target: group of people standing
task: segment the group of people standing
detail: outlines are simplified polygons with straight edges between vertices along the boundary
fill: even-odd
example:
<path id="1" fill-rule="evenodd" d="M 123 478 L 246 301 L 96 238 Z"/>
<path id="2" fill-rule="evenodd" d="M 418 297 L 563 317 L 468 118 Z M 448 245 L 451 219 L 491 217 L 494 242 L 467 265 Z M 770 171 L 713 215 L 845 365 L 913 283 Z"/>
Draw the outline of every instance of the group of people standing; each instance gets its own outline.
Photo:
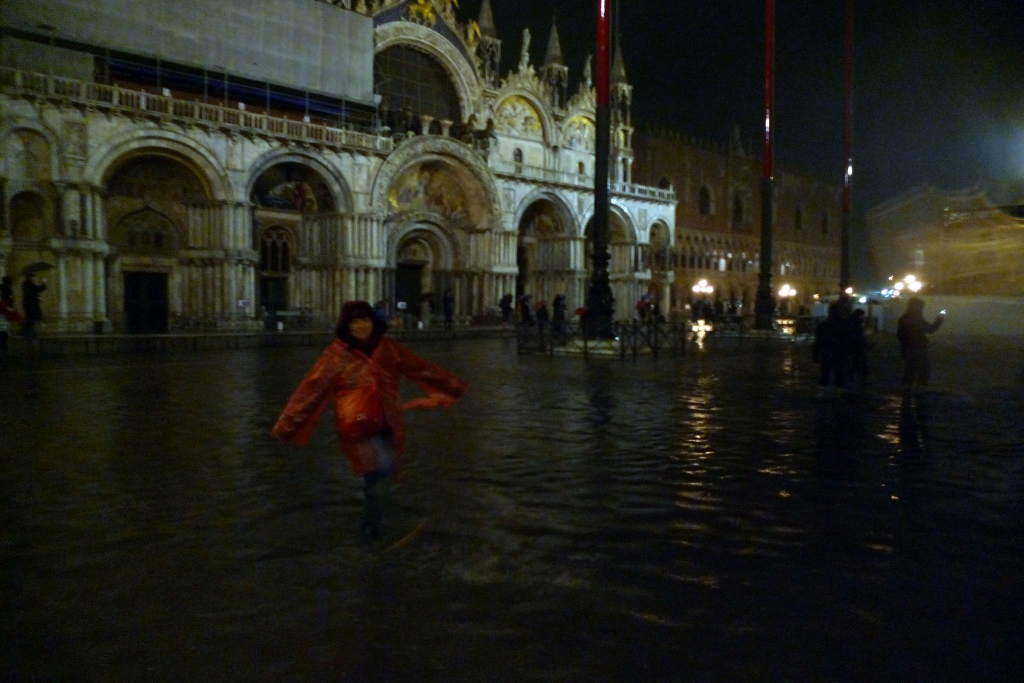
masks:
<path id="1" fill-rule="evenodd" d="M 864 319 L 864 310 L 858 309 L 854 310 L 848 297 L 842 297 L 829 306 L 827 318 L 818 323 L 813 348 L 813 359 L 820 367 L 819 383 L 823 388 L 828 386 L 845 387 L 848 380 L 867 374 L 866 343 Z M 928 343 L 927 335 L 937 331 L 944 321 L 944 311 L 930 323 L 923 318 L 924 300 L 913 298 L 908 301 L 906 309 L 897 324 L 897 336 L 904 365 L 902 384 L 905 390 L 912 390 L 927 385 L 930 378 L 930 368 L 927 351 Z"/>
<path id="2" fill-rule="evenodd" d="M 12 276 L 4 276 L 0 282 L 0 352 L 6 352 L 9 348 L 9 339 L 11 326 L 20 322 L 22 326 L 22 334 L 25 339 L 33 339 L 35 335 L 35 327 L 43 318 L 40 295 L 47 287 L 47 283 L 44 279 L 41 284 L 36 284 L 34 272 L 27 272 L 22 283 L 22 305 L 23 313 L 19 313 L 14 298 L 14 282 Z"/>

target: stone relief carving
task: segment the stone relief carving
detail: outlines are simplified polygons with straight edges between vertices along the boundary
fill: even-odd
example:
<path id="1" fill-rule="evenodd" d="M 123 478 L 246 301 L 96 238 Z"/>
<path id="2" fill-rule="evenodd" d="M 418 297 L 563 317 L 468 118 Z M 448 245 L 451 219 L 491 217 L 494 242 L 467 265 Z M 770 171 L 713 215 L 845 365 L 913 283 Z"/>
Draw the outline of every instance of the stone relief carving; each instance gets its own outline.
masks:
<path id="1" fill-rule="evenodd" d="M 64 125 L 64 133 L 65 151 L 66 155 L 82 159 L 86 158 L 88 153 L 87 136 L 87 127 L 84 122 L 72 121 L 66 121 Z"/>

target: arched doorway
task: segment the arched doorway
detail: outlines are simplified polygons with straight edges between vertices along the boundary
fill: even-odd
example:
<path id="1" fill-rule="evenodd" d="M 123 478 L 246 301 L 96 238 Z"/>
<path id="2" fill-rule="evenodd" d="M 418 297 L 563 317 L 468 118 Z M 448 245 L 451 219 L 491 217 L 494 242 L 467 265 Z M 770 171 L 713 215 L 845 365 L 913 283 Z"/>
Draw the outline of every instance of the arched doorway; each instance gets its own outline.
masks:
<path id="1" fill-rule="evenodd" d="M 551 197 L 545 197 L 534 201 L 525 208 L 519 222 L 516 260 L 517 270 L 515 292 L 517 300 L 527 294 L 535 304 L 541 300 L 552 301 L 557 294 L 566 295 L 569 305 L 577 304 L 576 275 L 573 269 L 573 253 L 577 240 L 572 239 L 571 214 L 561 202 Z"/>
<path id="2" fill-rule="evenodd" d="M 635 241 L 632 230 L 617 212 L 611 211 L 609 218 L 608 248 L 610 257 L 608 269 L 615 305 L 615 318 L 620 319 L 631 319 L 634 307 L 641 293 L 638 288 L 637 273 L 641 268 L 641 254 Z M 593 217 L 585 228 L 585 261 L 587 288 L 592 277 L 593 259 Z"/>
<path id="3" fill-rule="evenodd" d="M 336 254 L 331 252 L 325 230 L 331 230 L 328 214 L 337 214 L 338 201 L 326 178 L 311 166 L 295 161 L 283 161 L 266 168 L 254 181 L 251 190 L 253 247 L 260 253 L 260 268 L 255 272 L 257 300 L 256 305 L 271 318 L 285 311 L 303 310 L 308 315 L 336 315 L 329 291 L 333 286 L 332 269 L 336 267 Z M 304 267 L 299 267 L 298 258 L 303 259 Z"/>
<path id="4" fill-rule="evenodd" d="M 424 158 L 396 171 L 386 186 L 385 200 L 390 214 L 385 223 L 388 231 L 387 260 L 383 295 L 394 312 L 398 303 L 404 301 L 409 310 L 421 310 L 422 301 L 429 293 L 432 311 L 437 311 L 445 293 L 450 291 L 454 299 L 453 315 L 479 314 L 498 287 L 495 277 L 486 272 L 487 265 L 482 250 L 472 270 L 468 267 L 474 249 L 489 249 L 494 247 L 487 237 L 493 214 L 491 199 L 483 183 L 471 167 L 460 159 L 427 150 Z"/>
<path id="5" fill-rule="evenodd" d="M 429 301 L 429 309 L 432 313 L 437 311 L 444 292 L 452 289 L 451 258 L 450 246 L 447 239 L 436 225 L 420 224 L 405 232 L 398 241 L 395 258 L 394 298 L 396 311 L 414 319 L 423 317 L 427 310 L 423 304 Z"/>
<path id="6" fill-rule="evenodd" d="M 110 317 L 114 325 L 130 333 L 165 333 L 173 326 L 172 316 L 187 316 L 183 303 L 190 298 L 203 298 L 204 291 L 192 291 L 177 271 L 179 249 L 186 243 L 191 208 L 207 204 L 209 194 L 203 179 L 186 163 L 173 156 L 155 151 L 134 155 L 115 167 L 105 182 L 105 207 L 109 229 L 109 237 L 113 250 L 108 284 Z"/>

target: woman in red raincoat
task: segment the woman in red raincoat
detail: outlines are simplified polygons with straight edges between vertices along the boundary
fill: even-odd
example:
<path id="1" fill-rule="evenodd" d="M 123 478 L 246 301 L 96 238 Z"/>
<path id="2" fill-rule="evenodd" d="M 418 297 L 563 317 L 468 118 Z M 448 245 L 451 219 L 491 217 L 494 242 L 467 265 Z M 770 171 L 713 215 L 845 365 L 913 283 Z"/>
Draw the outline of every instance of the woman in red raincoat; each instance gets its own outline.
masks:
<path id="1" fill-rule="evenodd" d="M 289 400 L 272 432 L 275 437 L 289 443 L 301 445 L 307 442 L 328 405 L 334 399 L 338 439 L 356 474 L 364 477 L 364 513 L 359 526 L 361 534 L 372 537 L 378 535 L 382 513 L 379 486 L 381 482 L 397 476 L 405 440 L 403 409 L 450 407 L 467 391 L 468 385 L 441 367 L 418 357 L 394 339 L 384 336 L 387 326 L 366 301 L 345 303 L 336 331 L 337 340 L 327 347 Z M 399 381 L 403 374 L 415 383 L 428 395 L 400 404 Z"/>

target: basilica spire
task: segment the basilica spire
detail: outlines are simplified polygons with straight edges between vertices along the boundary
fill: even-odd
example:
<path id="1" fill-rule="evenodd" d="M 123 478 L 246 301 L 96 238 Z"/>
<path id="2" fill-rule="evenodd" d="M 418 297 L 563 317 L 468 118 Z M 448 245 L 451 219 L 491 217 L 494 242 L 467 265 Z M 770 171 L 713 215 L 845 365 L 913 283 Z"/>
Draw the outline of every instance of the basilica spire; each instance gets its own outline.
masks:
<path id="1" fill-rule="evenodd" d="M 545 66 L 556 65 L 564 65 L 559 36 L 557 28 L 556 18 L 553 16 L 544 64 Z"/>
<path id="2" fill-rule="evenodd" d="M 544 63 L 540 71 L 540 77 L 547 93 L 550 104 L 557 109 L 563 109 L 566 105 L 568 94 L 568 67 L 564 64 L 555 16 L 553 18 Z"/>
<path id="3" fill-rule="evenodd" d="M 497 86 L 500 79 L 499 71 L 501 52 L 501 42 L 496 32 L 490 0 L 483 0 L 480 10 L 478 21 L 479 37 L 473 48 L 479 63 L 480 73 L 484 81 L 492 87 Z"/>
<path id="4" fill-rule="evenodd" d="M 491 4 L 490 0 L 483 0 L 479 15 L 478 22 L 482 36 L 497 38 L 497 33 L 495 27 Z"/>
<path id="5" fill-rule="evenodd" d="M 621 47 L 621 38 L 617 36 L 611 76 L 611 83 L 628 83 Z"/>

